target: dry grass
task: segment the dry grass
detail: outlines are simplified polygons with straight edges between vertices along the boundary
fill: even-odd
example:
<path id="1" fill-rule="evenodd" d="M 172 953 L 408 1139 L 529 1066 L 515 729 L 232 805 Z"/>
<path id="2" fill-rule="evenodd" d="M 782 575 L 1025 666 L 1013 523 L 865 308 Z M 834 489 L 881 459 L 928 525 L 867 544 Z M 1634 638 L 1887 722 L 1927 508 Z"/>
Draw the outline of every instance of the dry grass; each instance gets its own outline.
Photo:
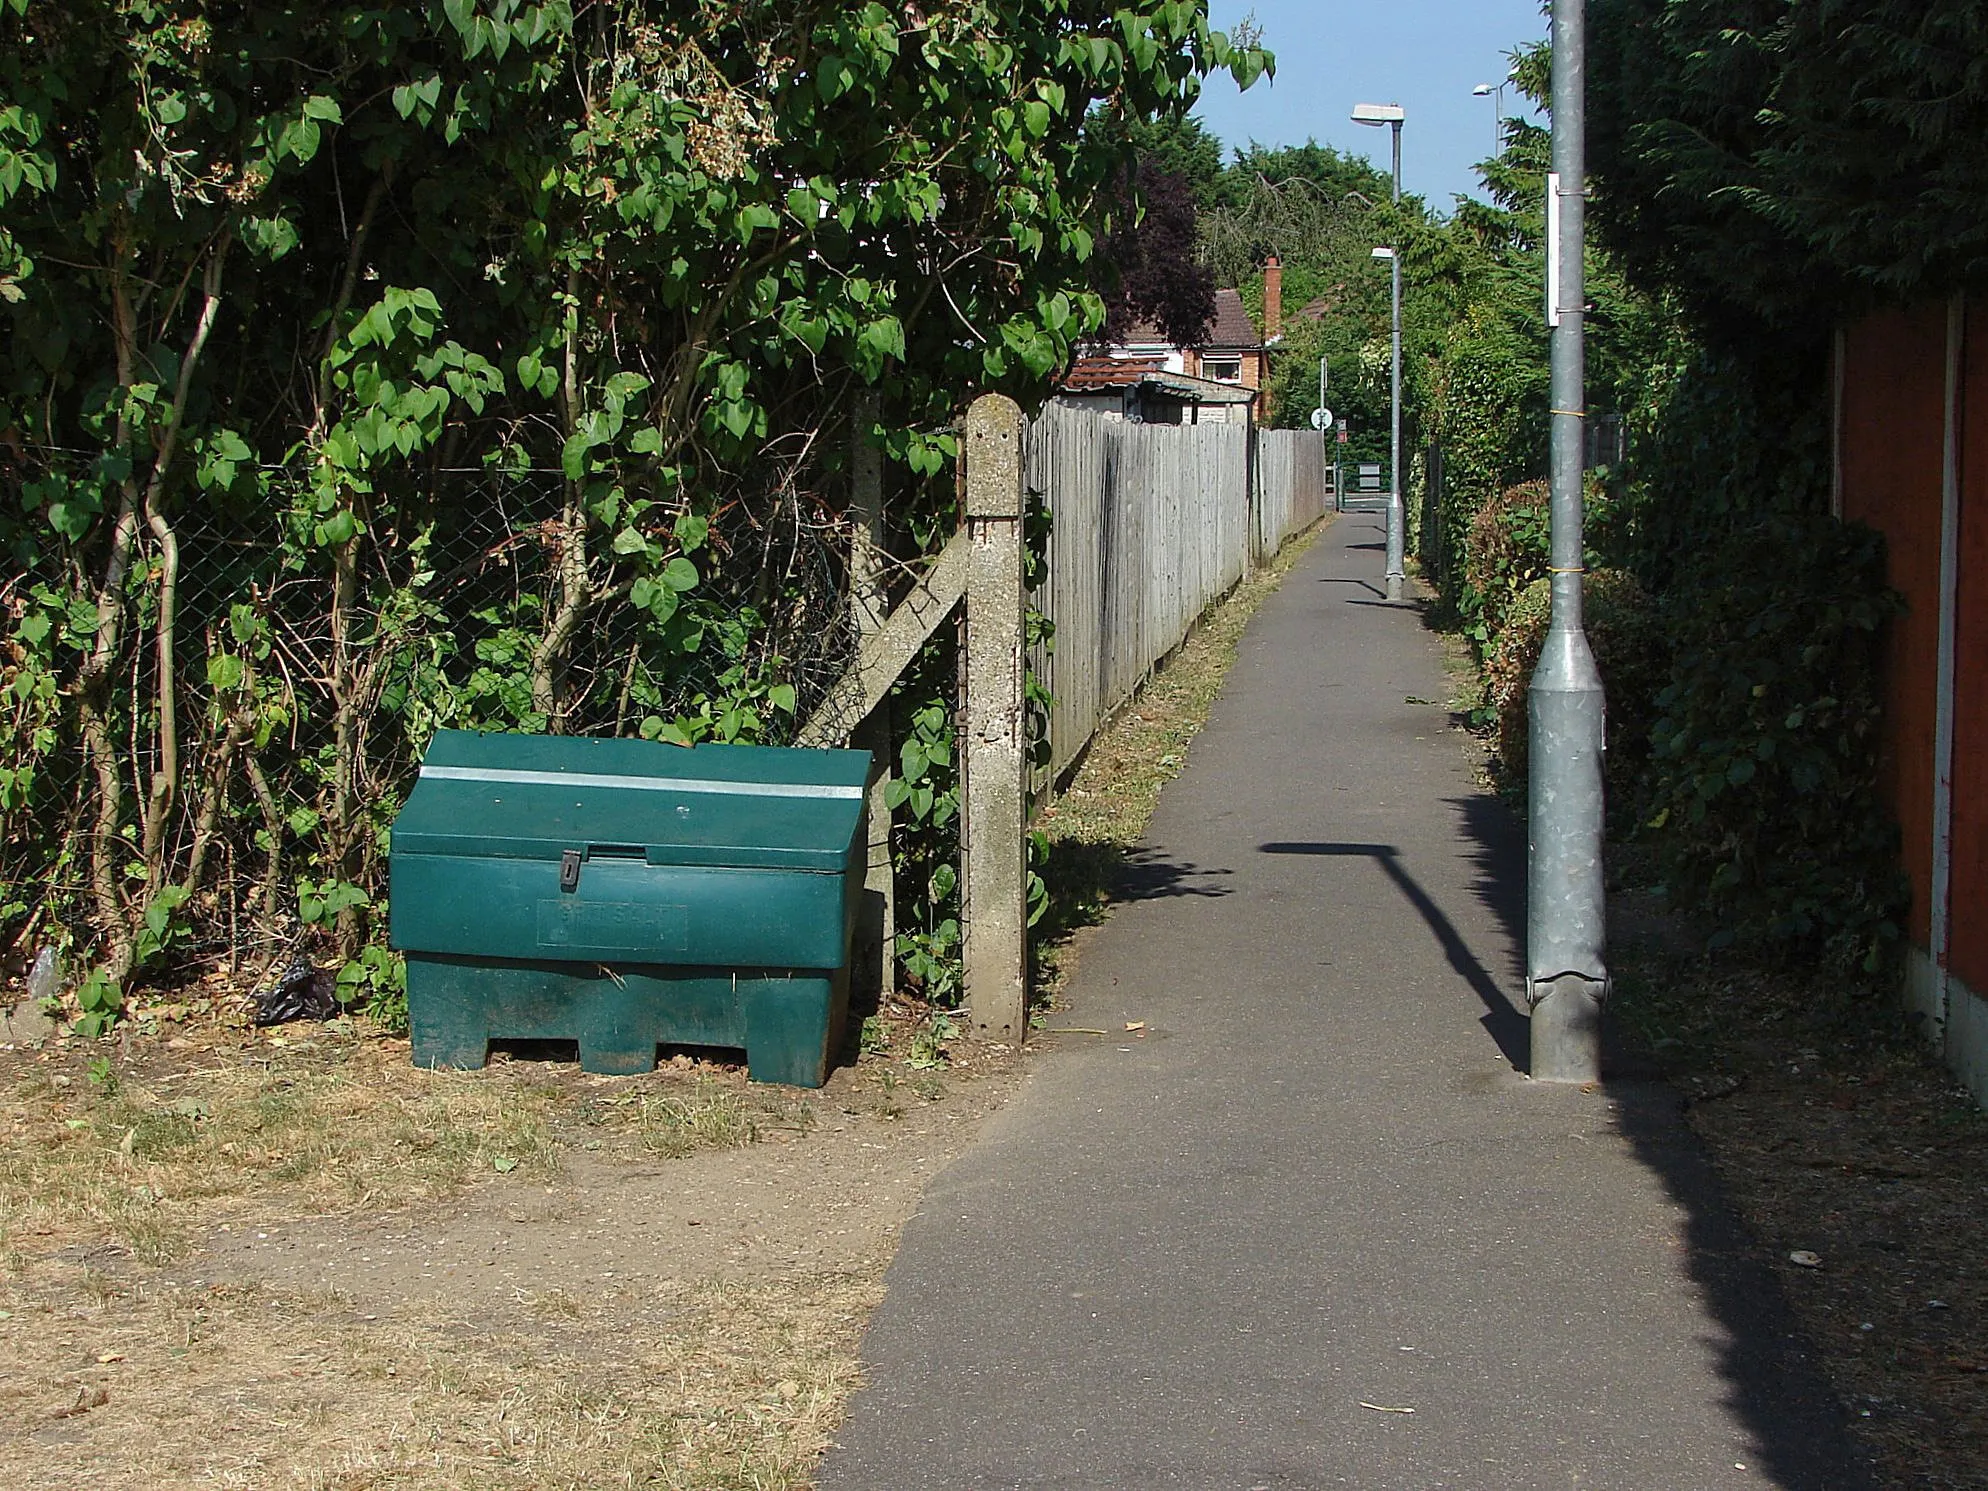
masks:
<path id="1" fill-rule="evenodd" d="M 653 1074 L 609 1079 L 523 1059 L 468 1073 L 414 1069 L 405 1046 L 332 1025 L 258 1034 L 217 1021 L 135 1039 L 124 1047 L 56 1041 L 37 1052 L 0 1053 L 0 1424 L 0 1486 L 31 1488 L 200 1486 L 447 1491 L 626 1487 L 804 1489 L 856 1383 L 858 1334 L 880 1292 L 894 1224 L 806 1265 L 781 1229 L 796 1207 L 847 1237 L 850 1175 L 803 1153 L 815 1135 L 866 1165 L 885 1131 L 914 1154 L 944 1157 L 965 1141 L 960 1131 L 929 1123 L 852 1131 L 875 1096 L 904 1113 L 910 1092 L 935 1102 L 946 1092 L 927 1074 L 883 1056 L 818 1094 L 748 1084 L 743 1069 L 681 1057 Z M 667 1237 L 631 1230 L 608 1272 L 574 1266 L 560 1245 L 562 1228 L 589 1226 L 596 1199 L 626 1185 L 678 1194 L 655 1168 L 691 1155 L 737 1205 L 676 1216 Z M 502 1241 L 513 1287 L 433 1288 L 426 1267 L 346 1270 L 336 1293 L 306 1267 L 265 1273 L 254 1241 L 281 1222 L 338 1246 L 391 1229 L 402 1253 L 428 1245 L 440 1283 L 453 1260 L 491 1258 Z M 879 1206 L 909 1206 L 881 1179 Z M 465 1194 L 484 1184 L 505 1203 Z"/>
<path id="2" fill-rule="evenodd" d="M 0 1368 L 0 1417 L 21 1430 L 0 1441 L 0 1482 L 23 1488 L 205 1486 L 357 1491 L 361 1488 L 601 1488 L 623 1486 L 774 1491 L 805 1486 L 852 1383 L 859 1325 L 882 1291 L 874 1276 L 759 1285 L 665 1284 L 646 1296 L 609 1296 L 578 1307 L 593 1328 L 577 1333 L 567 1310 L 494 1323 L 360 1317 L 352 1300 L 235 1289 L 114 1292 L 93 1302 L 68 1279 L 1 1291 L 6 1368 Z"/>
<path id="3" fill-rule="evenodd" d="M 672 1070 L 607 1086 L 569 1069 L 500 1064 L 482 1072 L 425 1071 L 409 1064 L 403 1044 L 328 1035 L 310 1044 L 202 1054 L 201 1065 L 178 1071 L 135 1070 L 99 1081 L 52 1063 L 18 1071 L 0 1117 L 0 1264 L 66 1246 L 112 1245 L 149 1264 L 181 1255 L 196 1236 L 247 1205 L 310 1214 L 395 1210 L 445 1197 L 494 1174 L 552 1177 L 568 1147 L 632 1146 L 665 1157 L 752 1144 L 773 1129 L 802 1130 L 813 1111 L 803 1098 Z"/>
<path id="4" fill-rule="evenodd" d="M 756 1143 L 772 1129 L 802 1134 L 814 1120 L 810 1104 L 779 1088 L 725 1086 L 704 1078 L 686 1093 L 639 1089 L 599 1101 L 588 1108 L 591 1121 L 621 1124 L 631 1129 L 644 1152 L 676 1159 L 702 1150 L 741 1148 Z"/>
<path id="5" fill-rule="evenodd" d="M 557 1092 L 525 1082 L 412 1068 L 399 1048 L 356 1040 L 328 1041 L 306 1053 L 263 1054 L 216 1060 L 194 1070 L 116 1077 L 99 1085 L 57 1070 L 35 1070 L 19 1078 L 0 1112 L 12 1130 L 0 1151 L 0 1244 L 17 1253 L 39 1238 L 121 1244 L 146 1263 L 176 1257 L 193 1235 L 247 1198 L 317 1213 L 369 1207 L 391 1209 L 448 1195 L 479 1176 L 516 1167 L 547 1174 L 558 1164 L 551 1124 Z"/>

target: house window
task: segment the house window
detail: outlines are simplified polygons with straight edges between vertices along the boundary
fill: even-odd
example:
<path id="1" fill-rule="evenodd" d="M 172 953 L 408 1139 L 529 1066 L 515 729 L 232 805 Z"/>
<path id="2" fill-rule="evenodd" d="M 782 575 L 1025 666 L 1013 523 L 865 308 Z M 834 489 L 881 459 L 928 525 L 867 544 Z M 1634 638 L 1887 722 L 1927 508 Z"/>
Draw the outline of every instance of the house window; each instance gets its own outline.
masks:
<path id="1" fill-rule="evenodd" d="M 1240 382 L 1242 374 L 1242 361 L 1240 356 L 1207 356 L 1202 359 L 1202 368 L 1204 376 L 1210 380 L 1228 382 Z"/>

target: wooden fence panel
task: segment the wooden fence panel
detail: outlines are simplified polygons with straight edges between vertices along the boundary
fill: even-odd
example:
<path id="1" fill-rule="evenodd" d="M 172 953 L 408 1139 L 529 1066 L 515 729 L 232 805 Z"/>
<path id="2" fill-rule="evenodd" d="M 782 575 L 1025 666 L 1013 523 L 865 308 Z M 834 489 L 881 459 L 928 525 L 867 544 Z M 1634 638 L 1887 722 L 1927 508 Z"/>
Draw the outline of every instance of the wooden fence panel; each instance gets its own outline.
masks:
<path id="1" fill-rule="evenodd" d="M 1033 599 L 1054 625 L 1053 645 L 1036 649 L 1031 663 L 1050 690 L 1050 772 L 1058 775 L 1075 760 L 1099 726 L 1181 642 L 1203 612 L 1326 510 L 1323 449 L 1317 436 L 1303 431 L 1259 431 L 1238 425 L 1171 426 L 1135 424 L 1050 405 L 1030 423 L 1027 454 L 1028 487 L 1045 495 L 1052 519 L 1048 577 Z"/>

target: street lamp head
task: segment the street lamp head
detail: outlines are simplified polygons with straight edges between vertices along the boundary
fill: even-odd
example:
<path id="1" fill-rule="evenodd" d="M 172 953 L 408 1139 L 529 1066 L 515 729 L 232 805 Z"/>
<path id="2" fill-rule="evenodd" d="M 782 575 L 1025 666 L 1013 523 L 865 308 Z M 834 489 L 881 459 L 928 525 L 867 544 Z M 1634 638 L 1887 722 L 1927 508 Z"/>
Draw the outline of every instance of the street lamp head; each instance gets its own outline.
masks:
<path id="1" fill-rule="evenodd" d="M 1378 260 L 1393 260 L 1396 256 L 1396 250 L 1392 247 L 1374 247 L 1371 252 L 1371 258 Z"/>
<path id="2" fill-rule="evenodd" d="M 1491 96 L 1495 90 L 1494 84 L 1482 83 L 1473 88 L 1473 96 Z"/>
<path id="3" fill-rule="evenodd" d="M 1398 104 L 1357 103 L 1351 113 L 1352 122 L 1377 127 L 1388 124 L 1400 124 L 1405 118 L 1405 110 Z"/>

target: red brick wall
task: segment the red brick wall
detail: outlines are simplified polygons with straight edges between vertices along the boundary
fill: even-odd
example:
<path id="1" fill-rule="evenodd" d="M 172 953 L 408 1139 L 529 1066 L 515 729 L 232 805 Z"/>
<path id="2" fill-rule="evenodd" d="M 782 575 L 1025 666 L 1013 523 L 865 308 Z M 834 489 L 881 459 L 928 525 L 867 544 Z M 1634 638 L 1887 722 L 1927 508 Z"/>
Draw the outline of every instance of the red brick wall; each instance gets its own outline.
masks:
<path id="1" fill-rule="evenodd" d="M 1889 581 L 1905 598 L 1907 611 L 1893 622 L 1888 643 L 1884 786 L 1901 824 L 1903 860 L 1914 893 L 1908 928 L 1915 944 L 1926 947 L 1929 933 L 1935 705 L 1938 647 L 1940 540 L 1945 427 L 1946 307 L 1938 303 L 1907 311 L 1878 314 L 1849 329 L 1844 340 L 1843 392 L 1838 433 L 1844 518 L 1870 523 L 1887 537 Z"/>

